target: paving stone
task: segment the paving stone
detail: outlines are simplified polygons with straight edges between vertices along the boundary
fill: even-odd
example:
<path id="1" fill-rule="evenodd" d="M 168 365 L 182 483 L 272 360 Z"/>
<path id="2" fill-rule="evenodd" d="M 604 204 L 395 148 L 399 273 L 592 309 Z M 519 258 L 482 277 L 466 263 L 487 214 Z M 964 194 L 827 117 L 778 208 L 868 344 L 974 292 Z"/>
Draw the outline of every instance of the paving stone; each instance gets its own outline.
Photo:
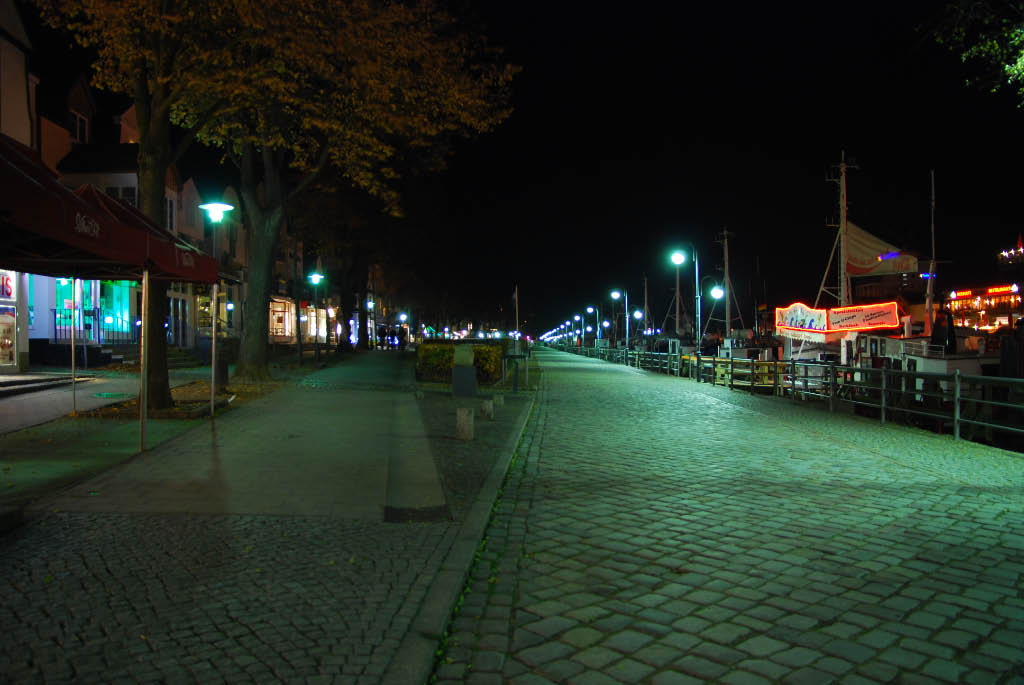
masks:
<path id="1" fill-rule="evenodd" d="M 823 653 L 802 647 L 795 647 L 790 649 L 776 653 L 771 656 L 771 660 L 790 667 L 797 668 L 809 665 L 823 657 Z"/>
<path id="2" fill-rule="evenodd" d="M 611 663 L 622 658 L 622 654 L 607 648 L 600 646 L 593 646 L 572 655 L 571 659 L 579 662 L 588 668 L 598 670 Z"/>
<path id="3" fill-rule="evenodd" d="M 745 641 L 737 645 L 737 649 L 748 653 L 756 657 L 764 657 L 785 649 L 789 646 L 787 643 L 773 639 L 764 635 L 760 635 Z"/>
<path id="4" fill-rule="evenodd" d="M 684 672 L 706 681 L 716 679 L 729 670 L 729 667 L 695 656 L 686 656 L 675 662 L 674 667 Z"/>

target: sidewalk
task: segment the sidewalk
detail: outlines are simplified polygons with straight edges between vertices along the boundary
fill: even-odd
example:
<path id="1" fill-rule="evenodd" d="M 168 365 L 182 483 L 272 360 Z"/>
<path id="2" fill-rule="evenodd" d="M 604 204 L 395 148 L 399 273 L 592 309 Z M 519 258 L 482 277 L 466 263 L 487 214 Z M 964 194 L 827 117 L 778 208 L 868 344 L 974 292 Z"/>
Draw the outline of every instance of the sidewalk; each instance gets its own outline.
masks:
<path id="1" fill-rule="evenodd" d="M 454 441 L 454 401 L 447 393 L 416 393 L 409 357 L 377 352 L 358 355 L 294 381 L 270 395 L 210 420 L 201 420 L 127 462 L 29 505 L 27 524 L 0 539 L 0 623 L 6 630 L 0 649 L 0 670 L 13 679 L 227 679 L 291 681 L 319 676 L 343 676 L 405 683 L 427 678 L 439 635 L 461 589 L 497 490 L 532 403 L 532 395 L 506 396 L 492 423 L 477 420 L 475 441 Z M 96 445 L 127 447 L 129 437 L 100 425 L 90 433 Z M 4 436 L 5 451 L 14 436 L 32 431 L 37 441 L 56 427 L 53 423 Z M 64 439 L 90 453 L 85 434 Z M 49 459 L 44 441 L 34 458 L 40 463 Z"/>

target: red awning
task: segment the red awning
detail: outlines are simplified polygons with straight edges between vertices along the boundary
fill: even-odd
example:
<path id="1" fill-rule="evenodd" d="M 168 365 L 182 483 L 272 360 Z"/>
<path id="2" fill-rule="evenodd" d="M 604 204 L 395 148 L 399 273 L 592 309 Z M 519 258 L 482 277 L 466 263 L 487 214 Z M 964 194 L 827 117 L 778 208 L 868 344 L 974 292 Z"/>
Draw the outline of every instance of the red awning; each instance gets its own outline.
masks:
<path id="1" fill-rule="evenodd" d="M 74 192 L 64 186 L 31 149 L 0 134 L 0 267 L 24 272 L 67 277 L 139 280 L 144 269 L 148 268 L 152 278 L 189 282 L 214 282 L 217 277 L 216 262 L 176 236 L 155 224 L 134 208 L 87 185 Z"/>

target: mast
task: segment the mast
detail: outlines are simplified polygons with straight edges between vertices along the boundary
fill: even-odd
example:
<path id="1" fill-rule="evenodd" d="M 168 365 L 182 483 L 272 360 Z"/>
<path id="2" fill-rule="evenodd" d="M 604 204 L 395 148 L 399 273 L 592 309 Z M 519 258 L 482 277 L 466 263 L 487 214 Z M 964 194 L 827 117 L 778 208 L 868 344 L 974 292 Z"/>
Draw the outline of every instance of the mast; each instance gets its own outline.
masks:
<path id="1" fill-rule="evenodd" d="M 732 295 L 732 287 L 729 269 L 729 257 L 728 238 L 729 232 L 723 228 L 724 267 L 725 295 L 725 338 L 731 338 L 731 304 L 730 299 Z"/>
<path id="2" fill-rule="evenodd" d="M 931 194 L 931 258 L 929 266 L 926 299 L 925 336 L 930 339 L 933 328 L 933 319 L 934 315 L 933 310 L 934 286 L 936 263 L 935 232 L 935 192 L 934 169 L 930 170 Z"/>
<path id="3" fill-rule="evenodd" d="M 847 206 L 846 173 L 847 165 L 845 161 L 845 150 L 841 154 L 839 186 L 840 184 L 840 212 L 839 267 L 838 271 L 839 279 L 839 305 L 843 307 L 850 305 L 849 288 L 849 281 L 847 273 Z"/>

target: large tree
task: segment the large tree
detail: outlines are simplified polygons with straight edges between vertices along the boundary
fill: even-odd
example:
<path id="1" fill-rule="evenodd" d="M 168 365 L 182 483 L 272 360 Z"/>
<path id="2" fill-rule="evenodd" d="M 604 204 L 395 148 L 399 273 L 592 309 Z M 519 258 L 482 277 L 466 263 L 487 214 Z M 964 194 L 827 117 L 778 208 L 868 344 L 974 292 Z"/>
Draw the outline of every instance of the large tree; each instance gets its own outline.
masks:
<path id="1" fill-rule="evenodd" d="M 1024 106 L 1024 0 L 959 0 L 946 5 L 932 30 L 934 36 L 938 42 L 945 45 L 958 54 L 969 69 L 969 82 L 993 91 L 1008 87 L 1013 88 L 1020 99 L 1018 104 Z"/>
<path id="2" fill-rule="evenodd" d="M 248 285 L 244 328 L 237 374 L 254 380 L 267 377 L 267 302 L 275 253 L 286 203 L 305 190 L 321 171 L 331 165 L 348 184 L 379 198 L 397 215 L 400 201 L 394 185 L 403 163 L 420 150 L 420 157 L 437 161 L 437 152 L 450 137 L 486 132 L 508 116 L 508 85 L 515 69 L 501 63 L 483 39 L 461 31 L 456 21 L 428 0 L 406 3 L 371 0 L 268 0 L 258 3 L 238 3 L 236 23 L 225 43 L 233 46 L 236 69 L 206 83 L 207 93 L 192 105 L 198 113 L 227 98 L 234 105 L 231 114 L 210 121 L 201 128 L 201 137 L 224 146 L 240 165 L 243 205 L 251 232 Z"/>
<path id="3" fill-rule="evenodd" d="M 205 92 L 205 79 L 231 65 L 224 59 L 233 53 L 219 34 L 231 19 L 228 3 L 199 0 L 34 0 L 51 26 L 69 30 L 81 45 L 94 48 L 99 57 L 94 64 L 93 85 L 130 95 L 135 107 L 139 132 L 139 207 L 156 224 L 164 226 L 165 185 L 168 171 L 194 140 L 194 131 L 175 137 L 172 126 L 172 113 L 195 102 L 194 93 Z M 149 323 L 143 339 L 147 341 L 149 405 L 153 410 L 172 406 L 167 363 L 167 348 L 163 325 L 168 313 L 166 281 L 152 281 L 148 295 Z M 204 109 L 191 108 L 192 120 L 198 127 L 220 112 L 227 102 L 207 97 Z"/>

